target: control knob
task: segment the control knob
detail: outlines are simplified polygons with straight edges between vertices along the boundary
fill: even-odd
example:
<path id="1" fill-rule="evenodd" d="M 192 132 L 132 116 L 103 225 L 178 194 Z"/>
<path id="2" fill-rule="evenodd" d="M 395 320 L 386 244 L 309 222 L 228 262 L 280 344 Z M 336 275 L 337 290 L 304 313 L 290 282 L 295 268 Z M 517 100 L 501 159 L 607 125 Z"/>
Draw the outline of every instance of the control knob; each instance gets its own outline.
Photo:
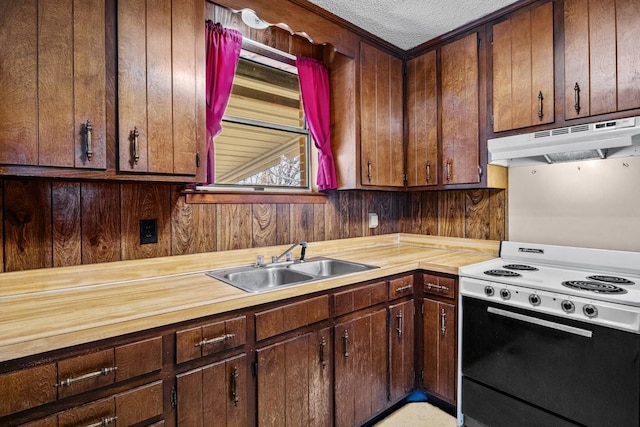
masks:
<path id="1" fill-rule="evenodd" d="M 501 289 L 500 291 L 500 295 L 502 299 L 506 300 L 510 299 L 511 295 L 510 291 L 507 289 Z"/>
<path id="2" fill-rule="evenodd" d="M 583 312 L 587 317 L 592 318 L 596 317 L 598 315 L 598 311 L 596 307 L 591 304 L 588 304 L 583 307 Z"/>
<path id="3" fill-rule="evenodd" d="M 528 299 L 531 305 L 533 306 L 537 306 L 541 304 L 541 299 L 539 295 L 535 294 L 531 294 Z"/>
<path id="4" fill-rule="evenodd" d="M 494 295 L 495 292 L 493 287 L 491 286 L 485 286 L 484 291 L 485 295 L 490 297 Z"/>
<path id="5" fill-rule="evenodd" d="M 575 310 L 575 306 L 573 302 L 568 300 L 564 300 L 561 302 L 561 306 L 564 312 L 569 313 L 573 313 Z"/>

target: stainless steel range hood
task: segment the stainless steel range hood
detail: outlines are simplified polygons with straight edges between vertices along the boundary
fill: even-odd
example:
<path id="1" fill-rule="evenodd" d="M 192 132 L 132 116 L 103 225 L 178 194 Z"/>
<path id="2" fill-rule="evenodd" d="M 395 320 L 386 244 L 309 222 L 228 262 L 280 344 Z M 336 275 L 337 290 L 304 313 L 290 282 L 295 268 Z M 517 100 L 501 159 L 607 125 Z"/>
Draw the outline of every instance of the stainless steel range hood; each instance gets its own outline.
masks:
<path id="1" fill-rule="evenodd" d="M 620 157 L 640 155 L 640 116 L 622 119 L 579 125 L 505 137 L 488 139 L 489 164 L 505 166 L 520 166 L 544 163 L 543 164 L 600 158 Z"/>

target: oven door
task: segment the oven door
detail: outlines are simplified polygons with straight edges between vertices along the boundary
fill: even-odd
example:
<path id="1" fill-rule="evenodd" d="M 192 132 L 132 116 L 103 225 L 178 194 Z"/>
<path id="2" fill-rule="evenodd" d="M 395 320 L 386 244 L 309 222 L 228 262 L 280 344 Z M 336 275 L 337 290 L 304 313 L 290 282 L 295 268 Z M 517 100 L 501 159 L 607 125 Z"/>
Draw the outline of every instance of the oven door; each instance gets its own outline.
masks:
<path id="1" fill-rule="evenodd" d="M 579 425 L 592 426 L 618 426 L 639 427 L 640 409 L 640 335 L 530 311 L 469 297 L 462 297 L 462 411 L 466 419 L 474 420 L 467 425 L 510 426 L 538 425 L 551 426 Z"/>

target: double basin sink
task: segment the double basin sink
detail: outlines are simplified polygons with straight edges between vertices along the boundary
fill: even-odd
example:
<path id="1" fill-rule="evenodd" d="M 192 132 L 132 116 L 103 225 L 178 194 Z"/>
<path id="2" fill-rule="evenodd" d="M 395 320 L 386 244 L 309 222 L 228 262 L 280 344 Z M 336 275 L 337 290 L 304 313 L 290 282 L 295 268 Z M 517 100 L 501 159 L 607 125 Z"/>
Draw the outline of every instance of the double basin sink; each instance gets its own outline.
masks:
<path id="1" fill-rule="evenodd" d="M 247 266 L 208 271 L 206 274 L 245 291 L 255 293 L 337 276 L 374 269 L 379 267 L 330 258 L 319 257 L 291 263 L 274 264 L 263 266 Z"/>

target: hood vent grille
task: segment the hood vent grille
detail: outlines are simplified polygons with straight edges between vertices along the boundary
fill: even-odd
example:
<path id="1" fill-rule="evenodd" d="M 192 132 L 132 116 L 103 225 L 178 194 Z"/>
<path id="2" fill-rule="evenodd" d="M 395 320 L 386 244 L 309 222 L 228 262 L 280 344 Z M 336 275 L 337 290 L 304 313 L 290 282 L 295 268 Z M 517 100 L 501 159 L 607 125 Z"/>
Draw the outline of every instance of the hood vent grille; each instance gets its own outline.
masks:
<path id="1" fill-rule="evenodd" d="M 488 140 L 488 147 L 490 163 L 506 166 L 513 166 L 581 160 L 592 158 L 618 157 L 640 155 L 640 116 L 627 118 L 572 126 L 492 139 Z"/>

